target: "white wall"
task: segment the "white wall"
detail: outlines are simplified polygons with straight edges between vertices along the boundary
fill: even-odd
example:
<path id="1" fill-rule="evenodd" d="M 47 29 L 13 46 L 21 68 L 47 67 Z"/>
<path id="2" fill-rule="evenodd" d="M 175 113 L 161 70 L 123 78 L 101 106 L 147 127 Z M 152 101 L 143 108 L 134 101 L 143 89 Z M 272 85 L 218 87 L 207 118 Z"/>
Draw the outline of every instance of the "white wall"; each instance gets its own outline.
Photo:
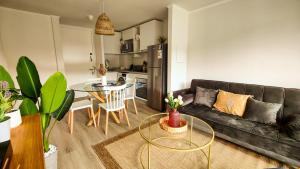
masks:
<path id="1" fill-rule="evenodd" d="M 16 68 L 17 62 L 20 56 L 28 56 L 36 65 L 40 75 L 41 81 L 43 82 L 53 73 L 57 70 L 56 57 L 55 47 L 52 27 L 51 16 L 17 10 L 6 8 L 0 7 L 0 39 L 4 53 L 5 58 L 7 63 L 8 71 L 11 73 L 12 77 L 16 77 Z"/>
<path id="2" fill-rule="evenodd" d="M 188 84 L 190 84 L 190 80 L 195 78 L 219 80 L 248 83 L 300 88 L 300 4 L 300 0 L 254 0 L 244 1 L 235 0 L 209 8 L 192 12 L 189 15 L 189 30 L 187 72 L 188 80 Z"/>
<path id="3" fill-rule="evenodd" d="M 7 69 L 7 63 L 4 53 L 1 40 L 1 36 L 0 39 L 0 65 L 1 65 L 5 68 Z"/>
<path id="4" fill-rule="evenodd" d="M 93 38 L 94 34 L 92 29 L 74 26 L 65 25 L 61 25 L 61 33 L 62 47 L 64 64 L 66 76 L 69 84 L 70 85 L 78 83 L 83 82 L 94 77 L 89 69 L 96 64 L 95 55 L 92 55 L 92 63 L 90 60 L 90 53 L 94 53 L 93 44 L 94 43 Z"/>
<path id="5" fill-rule="evenodd" d="M 188 32 L 188 12 L 182 8 L 175 5 L 170 5 L 168 8 L 168 91 L 181 89 L 186 87 L 187 64 L 187 54 Z"/>

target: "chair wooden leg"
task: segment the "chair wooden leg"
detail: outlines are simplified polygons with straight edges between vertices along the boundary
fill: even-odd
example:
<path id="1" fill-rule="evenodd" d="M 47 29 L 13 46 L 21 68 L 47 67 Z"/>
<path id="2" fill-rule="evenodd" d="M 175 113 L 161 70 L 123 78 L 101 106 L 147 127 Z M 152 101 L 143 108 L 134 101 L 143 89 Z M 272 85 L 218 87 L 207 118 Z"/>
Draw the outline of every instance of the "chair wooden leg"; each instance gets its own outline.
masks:
<path id="1" fill-rule="evenodd" d="M 97 127 L 96 120 L 95 121 L 95 116 L 94 112 L 93 107 L 91 107 L 89 108 L 90 112 L 90 113 L 92 117 L 94 124 L 95 127 Z"/>
<path id="2" fill-rule="evenodd" d="M 74 111 L 71 111 L 71 118 L 70 131 L 71 135 L 73 133 L 73 129 L 74 117 Z"/>
<path id="3" fill-rule="evenodd" d="M 125 100 L 125 107 L 127 110 L 129 106 L 128 105 L 128 100 Z"/>
<path id="4" fill-rule="evenodd" d="M 91 118 L 91 111 L 92 110 L 88 109 L 88 117 Z"/>
<path id="5" fill-rule="evenodd" d="M 124 109 L 124 112 L 127 123 L 130 128 L 130 125 L 128 117 L 127 111 L 128 110 Z"/>
<path id="6" fill-rule="evenodd" d="M 132 99 L 134 106 L 136 115 L 137 113 L 138 115 L 138 113 L 135 101 L 136 100 Z"/>
<path id="7" fill-rule="evenodd" d="M 119 115 L 119 120 L 122 121 L 123 121 L 124 117 L 123 119 L 123 111 L 121 110 L 118 111 Z"/>
<path id="8" fill-rule="evenodd" d="M 107 135 L 108 131 L 108 123 L 109 115 L 109 111 L 107 111 L 106 114 L 106 118 L 105 131 L 105 135 Z"/>
<path id="9" fill-rule="evenodd" d="M 99 106 L 98 111 L 96 114 L 98 115 L 98 119 L 97 126 L 101 125 L 100 124 L 100 118 L 101 112 L 101 108 Z"/>

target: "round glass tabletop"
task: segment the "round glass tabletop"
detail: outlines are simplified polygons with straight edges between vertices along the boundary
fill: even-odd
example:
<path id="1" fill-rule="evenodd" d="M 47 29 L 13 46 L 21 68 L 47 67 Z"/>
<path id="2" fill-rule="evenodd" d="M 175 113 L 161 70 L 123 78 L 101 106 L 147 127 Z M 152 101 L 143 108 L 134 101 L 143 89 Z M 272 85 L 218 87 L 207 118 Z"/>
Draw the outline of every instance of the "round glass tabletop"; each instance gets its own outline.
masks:
<path id="1" fill-rule="evenodd" d="M 70 86 L 71 89 L 75 91 L 84 92 L 96 92 L 105 91 L 106 87 L 119 86 L 124 85 L 124 82 L 122 83 L 115 81 L 109 81 L 108 80 L 107 85 L 102 85 L 101 81 L 95 81 L 91 82 L 87 82 L 75 84 Z M 131 82 L 127 82 L 126 80 L 126 88 L 132 87 L 133 85 L 133 83 Z"/>
<path id="2" fill-rule="evenodd" d="M 165 148 L 177 151 L 194 151 L 199 150 L 211 145 L 214 139 L 214 131 L 211 126 L 202 120 L 198 118 L 188 115 L 184 114 L 180 114 L 181 119 L 185 119 L 187 122 L 187 131 L 178 134 L 174 134 L 167 131 L 161 128 L 159 122 L 161 118 L 165 118 L 169 113 L 161 113 L 159 114 L 155 114 L 148 117 L 142 121 L 139 127 L 139 132 L 143 139 L 147 141 L 150 144 L 160 148 Z"/>

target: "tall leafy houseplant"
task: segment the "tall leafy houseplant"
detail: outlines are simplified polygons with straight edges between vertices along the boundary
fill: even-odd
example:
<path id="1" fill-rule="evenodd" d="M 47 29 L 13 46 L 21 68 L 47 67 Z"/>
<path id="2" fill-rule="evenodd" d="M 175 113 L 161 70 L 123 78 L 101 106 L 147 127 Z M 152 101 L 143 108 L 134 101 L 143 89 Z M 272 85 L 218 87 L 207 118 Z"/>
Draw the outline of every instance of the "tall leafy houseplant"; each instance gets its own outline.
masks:
<path id="1" fill-rule="evenodd" d="M 38 113 L 40 112 L 42 129 L 44 150 L 45 152 L 49 151 L 49 144 L 48 140 L 51 132 L 57 121 L 60 121 L 68 111 L 74 99 L 74 91 L 70 90 L 66 91 L 67 86 L 67 82 L 64 76 L 61 72 L 57 72 L 50 76 L 47 80 L 43 85 L 41 84 L 38 72 L 35 65 L 30 59 L 25 56 L 21 56 L 19 60 L 17 66 L 17 80 L 21 90 L 23 97 L 23 101 L 20 106 L 20 110 L 22 115 L 28 115 Z M 53 117 L 55 121 L 52 123 L 49 131 L 46 130 L 50 125 L 51 117 Z"/>

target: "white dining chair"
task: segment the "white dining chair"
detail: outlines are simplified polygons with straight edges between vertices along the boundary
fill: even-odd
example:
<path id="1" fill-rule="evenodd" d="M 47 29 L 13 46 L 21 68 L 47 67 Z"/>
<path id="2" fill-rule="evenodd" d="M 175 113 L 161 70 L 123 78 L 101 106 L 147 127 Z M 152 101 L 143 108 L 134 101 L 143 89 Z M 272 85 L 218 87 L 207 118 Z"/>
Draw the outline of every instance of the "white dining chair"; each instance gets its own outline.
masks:
<path id="1" fill-rule="evenodd" d="M 69 130 L 71 134 L 73 133 L 74 119 L 74 112 L 77 111 L 86 109 L 88 113 L 88 117 L 93 119 L 94 126 L 97 127 L 95 116 L 94 112 L 93 105 L 94 98 L 86 92 L 75 92 L 75 98 L 73 103 L 71 107 L 70 108 L 68 116 L 68 122 Z"/>
<path id="2" fill-rule="evenodd" d="M 137 108 L 135 100 L 136 83 L 136 79 L 132 79 L 128 78 L 126 79 L 126 83 L 134 84 L 130 87 L 126 88 L 126 92 L 125 99 L 126 108 L 128 109 L 128 100 L 132 100 L 134 106 L 135 112 L 137 115 L 138 113 Z"/>
<path id="3" fill-rule="evenodd" d="M 125 100 L 126 84 L 123 85 L 119 86 L 110 86 L 104 87 L 104 93 L 106 100 L 106 102 L 104 103 L 100 103 L 99 106 L 97 114 L 98 114 L 98 127 L 100 123 L 101 108 L 105 110 L 106 111 L 105 134 L 106 136 L 108 132 L 108 124 L 109 114 L 118 110 L 119 114 L 124 112 L 128 126 L 130 127 L 127 111 L 125 108 Z"/>
<path id="4" fill-rule="evenodd" d="M 70 131 L 71 135 L 73 133 L 74 119 L 74 112 L 80 110 L 87 109 L 88 111 L 88 116 L 93 119 L 94 126 L 97 127 L 96 125 L 96 121 L 93 106 L 93 98 L 90 98 L 90 100 L 87 100 L 87 99 L 74 102 L 71 107 L 69 111 L 68 124 Z"/>

